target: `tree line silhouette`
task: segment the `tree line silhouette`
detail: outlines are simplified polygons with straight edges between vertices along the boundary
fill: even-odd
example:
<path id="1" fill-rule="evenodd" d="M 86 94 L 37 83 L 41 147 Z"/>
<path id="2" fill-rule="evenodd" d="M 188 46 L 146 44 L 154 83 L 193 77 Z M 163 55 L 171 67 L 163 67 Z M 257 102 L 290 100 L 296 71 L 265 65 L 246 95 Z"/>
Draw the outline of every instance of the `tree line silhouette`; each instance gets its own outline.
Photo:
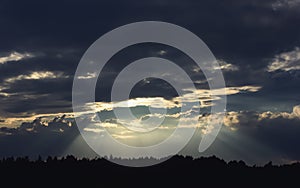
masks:
<path id="1" fill-rule="evenodd" d="M 15 158 L 11 157 L 0 160 L 0 170 L 1 180 L 3 184 L 9 183 L 12 186 L 26 186 L 30 187 L 37 186 L 41 187 L 46 186 L 82 186 L 84 187 L 92 185 L 96 187 L 115 186 L 132 186 L 143 187 L 148 186 L 159 187 L 164 186 L 168 187 L 173 186 L 184 186 L 182 187 L 209 185 L 247 186 L 276 185 L 280 185 L 285 186 L 298 184 L 298 178 L 300 174 L 300 163 L 295 163 L 283 165 L 274 165 L 270 162 L 263 166 L 248 166 L 242 161 L 233 161 L 227 162 L 214 156 L 205 158 L 204 157 L 195 159 L 191 157 L 175 156 L 160 164 L 147 167 L 138 168 L 121 166 L 113 163 L 103 158 L 90 159 L 86 158 L 78 159 L 70 155 L 62 158 L 52 157 L 43 160 L 40 156 L 37 160 L 30 160 L 29 157 L 21 157 Z M 141 160 L 151 160 L 149 158 Z M 117 159 L 121 161 L 126 159 Z"/>

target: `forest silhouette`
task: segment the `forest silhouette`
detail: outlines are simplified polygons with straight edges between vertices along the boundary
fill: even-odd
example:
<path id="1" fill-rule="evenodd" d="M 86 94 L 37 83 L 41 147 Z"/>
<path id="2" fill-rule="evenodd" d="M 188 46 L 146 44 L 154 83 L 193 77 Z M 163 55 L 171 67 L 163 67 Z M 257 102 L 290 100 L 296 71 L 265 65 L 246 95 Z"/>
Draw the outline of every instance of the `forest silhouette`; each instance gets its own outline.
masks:
<path id="1" fill-rule="evenodd" d="M 63 185 L 69 186 L 80 186 L 85 187 L 92 186 L 97 187 L 132 186 L 141 187 L 184 186 L 182 187 L 209 185 L 216 185 L 231 186 L 235 187 L 240 186 L 242 187 L 267 185 L 268 187 L 273 185 L 277 187 L 280 185 L 285 187 L 289 185 L 297 185 L 300 172 L 300 163 L 295 163 L 283 165 L 274 165 L 270 162 L 263 166 L 248 166 L 242 161 L 233 161 L 227 162 L 214 156 L 203 158 L 205 157 L 195 159 L 191 157 L 175 156 L 164 162 L 159 164 L 147 167 L 126 167 L 111 162 L 103 158 L 88 159 L 86 158 L 78 159 L 70 155 L 62 158 L 52 157 L 43 160 L 40 156 L 37 160 L 31 160 L 27 157 L 11 158 L 3 158 L 0 162 L 0 172 L 2 183 L 15 187 L 15 186 L 30 187 L 36 186 L 41 187 L 45 186 L 50 187 L 54 186 L 59 187 Z M 152 159 L 131 159 L 134 160 L 154 160 Z M 112 159 L 115 160 L 126 160 L 124 159 Z"/>

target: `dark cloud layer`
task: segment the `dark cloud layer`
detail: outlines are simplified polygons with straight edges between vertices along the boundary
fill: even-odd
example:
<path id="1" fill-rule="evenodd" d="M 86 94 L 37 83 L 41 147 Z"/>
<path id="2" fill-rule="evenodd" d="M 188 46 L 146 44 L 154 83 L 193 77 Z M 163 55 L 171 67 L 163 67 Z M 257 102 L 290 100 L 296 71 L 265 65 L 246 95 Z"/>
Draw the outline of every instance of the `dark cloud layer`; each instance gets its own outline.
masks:
<path id="1" fill-rule="evenodd" d="M 0 81 L 11 77 L 35 71 L 61 71 L 70 76 L 69 79 L 54 82 L 46 80 L 41 82 L 28 80 L 16 83 L 5 92 L 28 92 L 36 94 L 50 94 L 45 103 L 57 103 L 57 95 L 68 104 L 71 100 L 72 77 L 81 56 L 91 43 L 103 34 L 118 26 L 137 21 L 152 20 L 159 20 L 174 23 L 187 28 L 203 39 L 218 58 L 235 65 L 239 67 L 239 71 L 224 73 L 227 85 L 232 86 L 250 84 L 264 86 L 263 93 L 256 98 L 269 98 L 270 93 L 275 100 L 282 100 L 281 105 L 290 95 L 295 96 L 299 91 L 297 85 L 299 81 L 289 75 L 278 75 L 275 80 L 271 74 L 265 71 L 267 66 L 275 55 L 282 52 L 291 50 L 300 45 L 300 13 L 293 7 L 281 8 L 275 11 L 272 5 L 277 2 L 272 0 L 262 1 L 242 1 L 235 0 L 223 2 L 215 0 L 211 1 L 153 1 L 149 2 L 131 1 L 57 1 L 41 2 L 32 0 L 24 2 L 20 1 L 1 1 L 0 22 L 3 26 L 0 32 L 0 54 L 4 56 L 14 51 L 22 53 L 29 52 L 36 55 L 36 57 L 6 64 L 0 66 Z M 30 110 L 31 104 L 23 109 L 12 104 L 3 103 L 9 111 L 17 112 Z M 146 55 L 157 49 L 146 47 L 139 50 L 147 53 L 140 53 Z M 29 104 L 43 102 L 44 99 L 28 100 Z M 130 61 L 135 56 L 123 56 L 123 61 Z M 22 102 L 22 96 L 14 98 L 15 103 Z M 107 76 L 104 82 L 110 83 L 113 77 Z M 107 87 L 99 89 L 107 96 L 105 91 Z M 56 110 L 56 105 L 52 108 L 48 107 L 49 111 Z M 33 104 L 31 110 L 38 110 Z M 1 101 L 8 100 L 1 96 Z M 188 59 L 182 59 L 183 64 Z M 172 57 L 177 57 L 174 53 Z"/>

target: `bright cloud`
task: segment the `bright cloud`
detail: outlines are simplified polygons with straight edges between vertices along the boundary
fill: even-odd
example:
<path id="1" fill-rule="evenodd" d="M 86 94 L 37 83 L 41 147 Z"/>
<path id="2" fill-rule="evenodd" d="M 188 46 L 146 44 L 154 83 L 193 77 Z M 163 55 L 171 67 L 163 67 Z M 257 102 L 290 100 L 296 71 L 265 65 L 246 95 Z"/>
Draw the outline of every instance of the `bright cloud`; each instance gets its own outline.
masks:
<path id="1" fill-rule="evenodd" d="M 130 99 L 126 101 L 117 102 L 113 104 L 113 107 L 128 107 L 145 106 L 150 106 L 154 108 L 170 108 L 179 107 L 181 106 L 177 104 L 172 101 L 167 100 L 161 97 L 154 97 L 150 98 L 140 98 Z"/>
<path id="2" fill-rule="evenodd" d="M 84 131 L 97 133 L 101 133 L 105 131 L 103 129 L 95 128 L 84 128 Z"/>
<path id="3" fill-rule="evenodd" d="M 220 69 L 224 71 L 236 71 L 240 69 L 237 67 L 237 66 L 230 63 L 228 63 L 222 60 L 219 60 L 217 61 L 220 66 L 218 67 L 214 67 L 214 70 L 220 70 Z"/>
<path id="4" fill-rule="evenodd" d="M 211 64 L 213 65 L 206 65 L 205 68 L 210 71 L 220 70 L 225 71 L 236 71 L 240 69 L 237 66 L 230 63 L 225 62 L 227 61 L 222 60 L 218 60 L 215 62 Z M 197 66 L 196 65 L 193 69 L 194 72 L 200 72 L 201 70 L 201 68 Z"/>
<path id="5" fill-rule="evenodd" d="M 43 71 L 38 71 L 36 72 L 32 72 L 28 74 L 23 75 L 19 75 L 15 77 L 8 78 L 4 81 L 7 83 L 13 83 L 20 80 L 34 80 L 47 79 L 64 78 L 68 78 L 68 76 L 64 75 L 64 73 L 63 72 L 59 72 Z"/>
<path id="6" fill-rule="evenodd" d="M 76 77 L 79 79 L 91 79 L 96 77 L 96 73 L 94 72 L 87 72 L 87 74 L 85 75 L 80 76 Z"/>
<path id="7" fill-rule="evenodd" d="M 181 107 L 181 105 L 176 103 L 176 102 L 169 100 L 167 100 L 161 97 L 151 97 L 147 98 L 138 98 L 130 99 L 125 101 L 113 102 L 103 102 L 87 103 L 85 107 L 83 108 L 83 112 L 81 113 L 93 113 L 101 111 L 109 111 L 113 109 L 114 108 L 130 108 L 139 106 L 143 106 L 157 108 L 170 108 Z"/>
<path id="8" fill-rule="evenodd" d="M 279 70 L 284 71 L 299 70 L 300 68 L 300 48 L 298 47 L 297 46 L 294 50 L 276 55 L 272 62 L 271 62 L 267 68 L 267 71 L 270 72 L 274 72 Z"/>
<path id="9" fill-rule="evenodd" d="M 11 95 L 12 94 L 2 91 L 8 88 L 0 85 L 0 96 L 2 96 L 7 97 Z"/>
<path id="10" fill-rule="evenodd" d="M 160 55 L 164 55 L 167 54 L 167 51 L 163 50 L 161 50 L 157 53 Z"/>
<path id="11" fill-rule="evenodd" d="M 15 61 L 20 61 L 20 60 L 34 57 L 34 55 L 30 53 L 23 53 L 13 52 L 7 56 L 1 57 L 0 58 L 0 64 L 4 64 L 8 62 Z"/>

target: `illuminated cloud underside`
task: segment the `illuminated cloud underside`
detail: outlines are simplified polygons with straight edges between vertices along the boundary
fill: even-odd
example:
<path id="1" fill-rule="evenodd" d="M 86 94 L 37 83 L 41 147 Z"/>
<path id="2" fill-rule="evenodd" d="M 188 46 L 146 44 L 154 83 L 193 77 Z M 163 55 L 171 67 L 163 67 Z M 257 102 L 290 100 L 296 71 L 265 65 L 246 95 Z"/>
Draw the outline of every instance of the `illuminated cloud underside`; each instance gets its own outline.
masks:
<path id="1" fill-rule="evenodd" d="M 212 66 L 214 67 L 209 66 L 205 67 L 210 71 L 220 70 L 225 71 L 238 71 L 239 69 L 239 67 L 230 63 L 227 62 L 223 60 L 217 60 L 216 62 L 218 63 L 213 63 L 213 65 L 219 65 L 217 66 Z M 196 65 L 193 69 L 193 71 L 198 73 L 199 72 L 201 71 L 201 68 L 197 66 Z"/>
<path id="2" fill-rule="evenodd" d="M 161 97 L 137 98 L 124 101 L 112 102 L 103 102 L 87 103 L 82 113 L 86 113 L 102 111 L 106 110 L 108 111 L 118 107 L 131 107 L 144 106 L 156 108 L 169 108 L 167 109 L 181 107 L 181 102 L 191 102 L 189 103 L 197 102 L 201 102 L 201 107 L 205 107 L 212 106 L 214 103 L 206 103 L 215 100 L 219 100 L 221 96 L 225 94 L 228 95 L 232 95 L 244 92 L 257 92 L 263 87 L 259 86 L 241 86 L 237 87 L 230 87 L 211 90 L 207 89 L 196 89 L 198 90 L 187 89 L 184 91 L 188 92 L 182 96 L 176 97 L 169 100 L 165 99 Z"/>
<path id="3" fill-rule="evenodd" d="M 300 70 L 300 48 L 296 47 L 294 50 L 276 55 L 272 62 L 271 62 L 267 68 L 267 71 L 270 72 L 281 71 L 285 71 Z"/>
<path id="4" fill-rule="evenodd" d="M 126 101 L 112 102 L 102 102 L 90 103 L 86 105 L 83 112 L 75 114 L 76 117 L 83 117 L 82 119 L 90 124 L 87 131 L 100 134 L 104 133 L 98 129 L 104 128 L 113 130 L 113 136 L 117 139 L 125 138 L 128 139 L 139 139 L 137 140 L 145 139 L 134 133 L 135 132 L 127 133 L 130 135 L 124 135 L 124 126 L 134 128 L 135 130 L 146 131 L 154 126 L 151 121 L 145 123 L 144 120 L 151 117 L 157 120 L 164 119 L 163 123 L 157 127 L 156 131 L 164 133 L 159 136 L 169 134 L 174 131 L 180 119 L 181 124 L 179 128 L 201 128 L 202 134 L 207 134 L 213 129 L 213 124 L 218 122 L 219 120 L 216 115 L 213 117 L 200 114 L 193 110 L 195 108 L 212 106 L 215 103 L 205 103 L 209 101 L 219 100 L 220 96 L 224 95 L 224 90 L 227 95 L 232 95 L 244 92 L 257 92 L 262 88 L 258 86 L 243 86 L 239 87 L 231 87 L 213 90 L 206 89 L 192 90 L 185 90 L 188 92 L 182 96 L 173 98 L 169 100 L 159 97 L 130 99 Z M 138 114 L 137 118 L 133 120 L 124 118 L 125 119 L 116 119 L 113 115 L 113 108 L 132 108 L 130 109 L 139 108 L 140 114 Z M 192 107 L 192 110 L 183 113 L 177 110 L 182 106 L 182 102 L 189 103 L 199 102 L 200 100 L 201 105 Z M 152 113 L 154 114 L 145 113 L 143 109 L 150 108 L 166 108 L 172 111 L 166 114 Z M 95 113 L 99 113 L 101 122 L 95 120 Z M 154 136 L 151 131 L 150 135 Z"/>
<path id="5" fill-rule="evenodd" d="M 34 80 L 47 79 L 64 78 L 68 78 L 68 76 L 64 75 L 63 72 L 57 72 L 57 73 L 49 71 L 38 71 L 34 72 L 29 73 L 31 74 L 21 75 L 17 75 L 19 76 L 9 78 L 4 81 L 8 83 L 13 83 L 20 80 Z"/>
<path id="6" fill-rule="evenodd" d="M 34 55 L 30 53 L 23 53 L 14 52 L 10 53 L 8 56 L 2 57 L 0 57 L 0 64 L 4 64 L 8 62 L 17 61 L 19 61 L 25 59 L 34 57 Z"/>
<path id="7" fill-rule="evenodd" d="M 225 90 L 224 89 L 212 90 L 201 89 L 185 94 L 185 96 L 178 97 L 168 100 L 161 97 L 141 98 L 130 99 L 126 101 L 113 102 L 101 102 L 89 103 L 84 107 L 82 112 L 73 115 L 77 117 L 86 116 L 94 118 L 95 114 L 101 112 L 105 111 L 110 112 L 114 108 L 132 108 L 140 106 L 141 107 L 145 107 L 174 109 L 182 107 L 180 101 L 184 99 L 188 102 L 201 101 L 201 107 L 208 107 L 214 104 L 212 103 L 208 103 L 209 101 L 218 100 L 220 95 L 222 94 L 221 90 Z M 1 126 L 12 127 L 18 127 L 23 122 L 30 122 L 37 118 L 46 117 L 51 117 L 51 118 L 65 114 L 70 116 L 74 113 L 57 113 L 53 114 L 44 114 L 22 115 L 19 117 L 1 117 L 6 120 L 0 123 Z M 262 87 L 256 86 L 242 86 L 240 87 L 229 87 L 225 89 L 226 94 L 229 95 L 237 94 L 241 92 L 254 92 L 258 91 Z M 32 78 L 36 79 L 47 78 L 54 78 L 58 77 L 50 73 L 44 73 L 42 74 L 31 74 L 26 76 L 22 76 L 22 78 Z M 172 118 L 176 119 L 183 116 L 187 116 L 189 114 L 180 114 L 179 112 L 175 112 L 171 114 L 165 114 L 166 118 Z M 151 116 L 157 116 L 157 118 L 162 118 L 161 114 L 142 114 L 140 118 L 141 120 Z M 119 126 L 114 124 L 114 122 L 102 122 L 100 126 L 109 127 L 114 127 Z M 13 79 L 14 81 L 18 80 L 20 77 Z M 131 124 L 128 121 L 127 124 Z"/>
<path id="8" fill-rule="evenodd" d="M 3 96 L 8 97 L 13 95 L 17 95 L 17 93 L 7 93 L 2 90 L 9 89 L 11 84 L 13 84 L 18 81 L 25 80 L 35 80 L 52 79 L 56 79 L 69 78 L 69 76 L 64 74 L 63 72 L 42 71 L 35 71 L 27 74 L 23 74 L 5 79 L 3 83 L 1 84 L 0 85 L 0 96 Z M 27 95 L 23 93 L 22 95 L 25 97 L 30 95 Z M 38 96 L 38 95 L 36 96 L 37 98 Z M 31 96 L 34 97 L 36 97 L 35 96 Z"/>

